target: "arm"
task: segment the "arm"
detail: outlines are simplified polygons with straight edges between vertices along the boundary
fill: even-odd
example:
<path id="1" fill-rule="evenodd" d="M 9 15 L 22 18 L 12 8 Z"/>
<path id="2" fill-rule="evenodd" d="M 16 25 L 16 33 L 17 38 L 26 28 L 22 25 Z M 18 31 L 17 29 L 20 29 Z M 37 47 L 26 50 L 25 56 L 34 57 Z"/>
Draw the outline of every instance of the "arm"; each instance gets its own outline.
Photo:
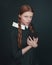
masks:
<path id="1" fill-rule="evenodd" d="M 28 46 L 22 49 L 22 55 L 26 53 L 26 52 L 32 48 L 32 46 Z"/>

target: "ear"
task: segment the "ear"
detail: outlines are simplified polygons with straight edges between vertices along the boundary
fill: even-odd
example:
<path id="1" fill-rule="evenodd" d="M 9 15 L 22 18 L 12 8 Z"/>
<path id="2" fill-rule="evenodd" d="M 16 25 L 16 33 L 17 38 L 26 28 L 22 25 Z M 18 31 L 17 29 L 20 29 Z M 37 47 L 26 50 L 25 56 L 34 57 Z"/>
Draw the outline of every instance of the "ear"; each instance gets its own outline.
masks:
<path id="1" fill-rule="evenodd" d="M 20 18 L 21 17 L 19 13 L 18 17 Z"/>

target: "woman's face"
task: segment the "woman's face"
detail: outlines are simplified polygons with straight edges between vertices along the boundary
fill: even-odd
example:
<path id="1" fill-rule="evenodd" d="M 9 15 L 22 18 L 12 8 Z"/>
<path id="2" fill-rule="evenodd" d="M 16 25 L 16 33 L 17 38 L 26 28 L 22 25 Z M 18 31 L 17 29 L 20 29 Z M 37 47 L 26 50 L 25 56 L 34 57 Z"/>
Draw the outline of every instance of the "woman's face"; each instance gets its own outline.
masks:
<path id="1" fill-rule="evenodd" d="M 33 12 L 28 11 L 26 12 L 22 13 L 24 14 L 19 15 L 21 23 L 25 25 L 29 25 L 31 22 L 33 16 Z"/>

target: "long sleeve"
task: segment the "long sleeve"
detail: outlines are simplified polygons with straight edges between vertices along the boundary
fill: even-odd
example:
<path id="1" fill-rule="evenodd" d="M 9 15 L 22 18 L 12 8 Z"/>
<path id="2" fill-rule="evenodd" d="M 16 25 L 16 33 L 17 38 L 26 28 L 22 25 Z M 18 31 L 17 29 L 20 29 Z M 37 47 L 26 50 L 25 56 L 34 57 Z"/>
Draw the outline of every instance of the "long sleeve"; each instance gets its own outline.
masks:
<path id="1" fill-rule="evenodd" d="M 22 56 L 22 49 L 20 49 L 18 48 L 17 37 L 17 32 L 15 28 L 13 28 L 11 32 L 11 42 L 12 52 L 12 56 L 15 60 L 21 58 Z"/>

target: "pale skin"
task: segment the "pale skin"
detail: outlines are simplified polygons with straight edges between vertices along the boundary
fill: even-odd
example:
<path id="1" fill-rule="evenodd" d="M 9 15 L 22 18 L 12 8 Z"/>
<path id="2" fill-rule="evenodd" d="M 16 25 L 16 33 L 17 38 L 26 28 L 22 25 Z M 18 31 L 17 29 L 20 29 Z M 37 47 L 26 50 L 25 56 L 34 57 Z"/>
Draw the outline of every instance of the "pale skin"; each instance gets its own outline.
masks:
<path id="1" fill-rule="evenodd" d="M 38 36 L 37 38 L 33 37 L 33 40 L 30 36 L 27 38 L 27 42 L 28 46 L 26 46 L 26 47 L 22 49 L 22 55 L 26 53 L 27 51 L 28 53 L 28 49 L 29 51 L 32 47 L 35 48 L 39 45 L 37 44 L 38 42 Z M 19 13 L 19 17 L 21 18 L 21 24 L 23 24 L 27 26 L 29 26 L 29 25 L 31 22 L 33 16 L 33 12 L 29 11 L 26 12 L 24 12 L 24 13 L 20 15 Z"/>

